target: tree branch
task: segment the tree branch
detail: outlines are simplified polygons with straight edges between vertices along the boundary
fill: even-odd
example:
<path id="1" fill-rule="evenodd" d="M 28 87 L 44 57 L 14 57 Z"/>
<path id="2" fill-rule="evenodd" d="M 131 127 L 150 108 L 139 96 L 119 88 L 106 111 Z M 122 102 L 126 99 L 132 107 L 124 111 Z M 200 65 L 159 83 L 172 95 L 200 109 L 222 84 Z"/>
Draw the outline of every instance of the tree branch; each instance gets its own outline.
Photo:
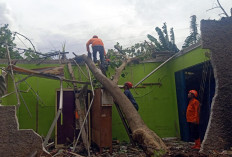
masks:
<path id="1" fill-rule="evenodd" d="M 225 10 L 224 9 L 221 5 L 219 1 L 220 0 L 217 0 L 218 6 L 216 6 L 210 9 L 209 9 L 205 11 L 210 11 L 214 9 L 220 8 L 223 12 L 222 14 L 225 14 L 227 18 L 228 17 L 229 17 Z M 219 16 L 221 15 L 220 13 Z"/>
<path id="2" fill-rule="evenodd" d="M 227 17 L 229 17 L 225 10 L 224 9 L 221 5 L 219 1 L 220 0 L 217 0 L 219 6 L 226 16 Z"/>
<path id="3" fill-rule="evenodd" d="M 113 78 L 113 82 L 117 84 L 118 81 L 120 77 L 122 72 L 127 65 L 128 64 L 133 61 L 138 60 L 139 60 L 139 57 L 136 57 L 132 58 L 126 58 L 120 66 L 119 68 L 116 68 L 114 77 Z"/>

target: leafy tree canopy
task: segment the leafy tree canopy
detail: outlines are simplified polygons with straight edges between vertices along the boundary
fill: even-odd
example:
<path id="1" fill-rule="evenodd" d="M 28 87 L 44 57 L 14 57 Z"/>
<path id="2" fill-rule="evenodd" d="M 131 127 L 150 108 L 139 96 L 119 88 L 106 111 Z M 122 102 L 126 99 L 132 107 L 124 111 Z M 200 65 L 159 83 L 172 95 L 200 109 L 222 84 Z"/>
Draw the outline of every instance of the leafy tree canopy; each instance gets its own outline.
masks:
<path id="1" fill-rule="evenodd" d="M 190 25 L 190 35 L 186 38 L 184 43 L 182 47 L 182 48 L 186 48 L 193 44 L 197 43 L 200 39 L 200 34 L 198 32 L 196 19 L 196 15 L 193 15 L 189 18 L 191 18 Z"/>
<path id="2" fill-rule="evenodd" d="M 156 52 L 167 51 L 171 52 L 175 52 L 175 53 L 179 51 L 179 50 L 176 45 L 175 42 L 175 37 L 174 32 L 172 27 L 170 30 L 170 40 L 169 37 L 167 29 L 167 26 L 165 22 L 162 27 L 162 31 L 159 27 L 156 27 L 155 29 L 159 37 L 159 40 L 158 40 L 153 36 L 149 34 L 147 36 L 148 38 L 151 42 L 151 44 L 153 48 Z"/>
<path id="3" fill-rule="evenodd" d="M 175 42 L 175 38 L 173 28 L 170 29 L 170 37 L 169 37 L 167 29 L 166 23 L 163 24 L 162 30 L 158 27 L 155 29 L 159 36 L 159 40 L 156 39 L 156 38 L 149 34 L 147 36 L 150 41 L 146 41 L 132 45 L 131 47 L 124 48 L 117 42 L 114 46 L 115 49 L 109 49 L 107 53 L 107 59 L 108 57 L 111 61 L 110 63 L 112 67 L 119 67 L 126 58 L 131 58 L 135 57 L 140 58 L 140 60 L 148 59 L 152 57 L 152 53 L 157 52 L 165 51 L 174 52 L 178 52 L 179 50 L 176 45 Z"/>
<path id="4" fill-rule="evenodd" d="M 118 67 L 123 63 L 121 62 L 127 58 L 132 58 L 136 57 L 141 59 L 139 60 L 143 60 L 149 58 L 150 58 L 153 51 L 153 47 L 152 49 L 151 46 L 147 44 L 147 41 L 143 41 L 145 42 L 135 44 L 130 47 L 124 48 L 117 42 L 114 46 L 115 49 L 109 49 L 107 53 L 107 59 L 108 57 L 111 61 L 111 66 L 116 67 Z"/>
<path id="5" fill-rule="evenodd" d="M 10 47 L 8 48 L 10 53 L 11 58 L 14 59 L 21 59 L 23 58 L 18 51 L 13 49 L 16 45 L 14 42 L 15 37 L 14 36 L 13 34 L 8 27 L 8 24 L 3 25 L 5 26 L 0 27 L 0 58 L 5 59 L 7 55 L 6 55 L 7 53 L 6 48 L 6 44 Z"/>
<path id="6" fill-rule="evenodd" d="M 28 50 L 24 50 L 24 53 L 25 59 L 29 60 L 34 59 L 39 59 L 40 57 L 38 54 L 34 53 L 34 51 L 30 48 L 26 49 Z"/>

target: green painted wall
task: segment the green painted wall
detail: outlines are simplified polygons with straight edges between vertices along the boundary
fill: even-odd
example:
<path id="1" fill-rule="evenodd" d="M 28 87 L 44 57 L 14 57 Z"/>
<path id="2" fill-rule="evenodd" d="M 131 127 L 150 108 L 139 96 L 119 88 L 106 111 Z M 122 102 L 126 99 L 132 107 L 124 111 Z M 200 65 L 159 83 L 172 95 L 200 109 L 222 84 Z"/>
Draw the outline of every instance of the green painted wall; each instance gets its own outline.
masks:
<path id="1" fill-rule="evenodd" d="M 153 85 L 145 86 L 145 88 L 137 88 L 135 92 L 133 89 L 131 91 L 139 105 L 139 113 L 144 121 L 150 129 L 154 130 L 159 136 L 163 137 L 178 136 L 178 127 L 177 129 L 178 122 L 175 115 L 173 103 L 171 95 L 172 94 L 171 87 L 171 83 L 169 79 L 170 77 L 169 66 L 164 66 L 163 68 L 153 75 L 151 75 L 148 79 L 143 82 L 146 83 L 161 83 L 161 86 Z M 132 65 L 126 68 L 125 72 L 127 72 L 129 76 L 120 79 L 119 84 L 123 84 L 127 81 L 131 81 L 134 85 L 135 84 L 148 74 L 160 64 L 158 63 L 145 63 L 147 64 Z M 118 119 L 117 111 L 114 108 L 113 113 L 113 136 L 121 140 L 127 140 L 127 135 L 126 135 L 121 123 Z"/>
<path id="2" fill-rule="evenodd" d="M 166 64 L 160 69 L 143 82 L 146 83 L 155 83 L 160 82 L 163 84 L 160 87 L 155 85 L 149 86 L 145 88 L 137 88 L 136 92 L 132 89 L 131 91 L 139 105 L 139 113 L 143 119 L 150 129 L 154 130 L 159 136 L 164 137 L 180 137 L 179 127 L 178 110 L 176 95 L 175 76 L 175 72 L 192 66 L 203 62 L 209 59 L 205 55 L 206 50 L 199 48 L 194 49 L 194 50 L 172 60 Z M 127 78 L 120 78 L 119 84 L 122 84 L 127 81 L 131 81 L 134 85 L 138 82 L 153 70 L 160 64 L 157 63 L 145 63 L 147 64 L 132 65 L 126 68 L 125 73 L 127 73 Z M 118 139 L 123 140 L 128 140 L 128 138 L 120 120 L 119 119 L 117 112 L 115 108 L 113 108 L 113 136 Z"/>
<path id="3" fill-rule="evenodd" d="M 176 97 L 175 76 L 175 72 L 207 60 L 204 54 L 205 50 L 198 48 L 181 56 L 166 64 L 159 70 L 143 82 L 146 83 L 161 83 L 161 86 L 153 85 L 145 86 L 145 88 L 137 88 L 131 91 L 139 105 L 139 113 L 146 124 L 160 136 L 163 137 L 179 137 L 179 127 Z M 38 93 L 44 104 L 39 101 L 39 110 L 38 133 L 45 137 L 54 118 L 55 112 L 55 91 L 61 87 L 59 81 L 35 77 L 31 77 L 26 80 L 32 87 Z M 36 126 L 36 96 L 31 90 L 27 93 L 22 94 L 29 109 L 33 117 L 30 117 L 25 106 L 21 99 L 21 105 L 17 113 L 19 120 L 20 128 L 31 128 L 35 130 Z M 145 63 L 143 64 L 130 65 L 122 72 L 126 75 L 125 78 L 120 78 L 119 83 L 121 85 L 128 81 L 132 82 L 134 85 L 148 74 L 161 63 Z M 113 105 L 113 117 L 112 121 L 113 125 L 113 138 L 121 140 L 129 140 L 115 107 Z M 15 94 L 12 95 L 2 100 L 3 105 L 13 105 L 17 104 Z M 28 69 L 52 66 L 59 66 L 57 65 L 42 65 L 38 66 L 34 65 L 24 64 L 25 65 L 17 65 Z M 77 67 L 74 66 L 75 74 L 76 78 L 85 80 L 85 76 L 79 76 Z M 13 92 L 14 87 L 12 82 L 8 77 L 8 90 Z M 19 86 L 21 90 L 25 91 L 29 88 L 25 83 L 21 83 Z M 66 65 L 65 72 L 65 77 L 69 78 Z M 17 80 L 24 77 L 23 75 L 16 75 Z M 68 83 L 64 83 L 64 88 L 68 87 Z M 112 69 L 108 73 L 113 74 Z"/>
<path id="4" fill-rule="evenodd" d="M 48 79 L 36 77 L 31 77 L 26 80 L 31 87 L 36 91 L 34 92 L 38 92 L 39 97 L 42 99 L 43 103 L 40 101 L 38 101 L 39 106 L 38 109 L 38 118 L 39 116 L 38 125 L 38 133 L 43 136 L 47 136 L 46 135 L 51 124 L 54 118 L 55 112 L 55 91 L 60 88 L 60 82 L 55 80 Z M 32 89 L 25 93 L 21 92 L 27 106 L 32 116 L 31 118 L 22 99 L 20 98 L 21 105 L 20 106 L 17 113 L 18 116 L 19 126 L 20 129 L 32 129 L 36 130 L 36 108 L 37 100 L 36 95 L 32 92 Z M 4 99 L 3 104 L 4 105 L 16 105 L 17 103 L 16 94 L 12 94 Z M 17 65 L 17 66 L 29 69 L 45 67 L 59 66 L 57 65 L 50 65 L 52 64 L 46 65 L 44 64 L 39 66 L 28 64 L 19 65 L 21 64 Z M 22 91 L 26 91 L 30 88 L 29 87 L 25 82 L 23 82 L 19 84 L 19 89 Z M 9 81 L 8 82 L 8 88 L 9 92 L 14 91 L 14 86 L 12 81 L 10 81 L 11 77 L 8 76 Z M 16 81 L 17 81 L 27 76 L 26 75 L 16 74 L 15 74 Z M 67 86 L 64 82 L 64 88 Z"/>
<path id="5" fill-rule="evenodd" d="M 38 119 L 39 117 L 38 124 L 38 133 L 44 137 L 46 136 L 49 129 L 53 121 L 55 115 L 56 91 L 60 89 L 60 81 L 38 77 L 31 77 L 26 80 L 35 92 L 37 92 L 42 101 L 38 100 Z M 21 92 L 27 106 L 28 106 L 28 110 L 27 109 L 22 99 L 20 98 L 21 105 L 17 111 L 18 120 L 20 129 L 31 129 L 36 130 L 36 110 L 37 98 L 31 89 L 27 92 Z M 17 64 L 17 66 L 28 69 L 33 69 L 45 67 L 56 67 L 60 64 L 42 64 L 38 66 L 31 64 Z M 16 105 L 17 103 L 16 94 L 13 94 L 3 99 L 2 100 L 2 105 Z M 8 92 L 14 91 L 14 85 L 10 76 L 8 76 Z M 87 79 L 82 75 L 78 75 L 78 68 L 74 65 L 73 69 L 75 72 L 75 77 L 84 81 Z M 21 82 L 18 87 L 22 91 L 26 91 L 30 88 L 25 82 Z M 27 75 L 15 74 L 15 81 L 23 79 Z M 63 82 L 63 88 L 71 88 L 71 83 Z M 64 71 L 66 78 L 70 78 L 67 67 L 66 65 Z M 32 116 L 27 112 L 29 110 Z M 54 131 L 52 136 L 54 138 Z M 3 67 L 4 65 L 0 65 Z M 80 87 L 81 85 L 77 86 Z"/>

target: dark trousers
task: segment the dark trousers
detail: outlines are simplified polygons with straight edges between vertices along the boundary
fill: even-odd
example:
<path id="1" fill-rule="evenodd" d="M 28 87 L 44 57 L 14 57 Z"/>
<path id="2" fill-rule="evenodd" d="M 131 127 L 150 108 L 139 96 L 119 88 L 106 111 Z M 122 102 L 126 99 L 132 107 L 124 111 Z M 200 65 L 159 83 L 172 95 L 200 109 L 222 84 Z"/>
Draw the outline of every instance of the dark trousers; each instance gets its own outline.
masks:
<path id="1" fill-rule="evenodd" d="M 199 124 L 189 123 L 190 132 L 190 136 L 192 139 L 197 140 L 199 137 Z"/>
<path id="2" fill-rule="evenodd" d="M 99 52 L 100 60 L 102 65 L 104 62 L 104 47 L 99 45 L 100 46 L 94 46 L 92 47 L 93 51 L 93 60 L 95 64 L 97 61 L 96 53 Z"/>
<path id="3" fill-rule="evenodd" d="M 137 110 L 138 112 L 139 108 L 138 104 L 134 103 L 136 104 L 133 104 L 136 110 Z"/>

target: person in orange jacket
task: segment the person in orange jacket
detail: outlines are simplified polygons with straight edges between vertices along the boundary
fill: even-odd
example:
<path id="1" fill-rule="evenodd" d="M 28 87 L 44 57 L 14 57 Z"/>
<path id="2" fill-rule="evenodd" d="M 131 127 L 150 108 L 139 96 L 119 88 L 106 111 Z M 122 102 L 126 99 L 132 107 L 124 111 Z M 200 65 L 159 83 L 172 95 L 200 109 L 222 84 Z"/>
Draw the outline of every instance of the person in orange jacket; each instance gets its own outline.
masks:
<path id="1" fill-rule="evenodd" d="M 195 90 L 190 90 L 188 94 L 188 97 L 190 100 L 187 108 L 186 115 L 187 122 L 189 123 L 190 131 L 190 136 L 194 139 L 195 143 L 195 145 L 191 148 L 196 149 L 200 149 L 201 143 L 199 135 L 199 120 L 200 104 L 198 100 L 196 99 L 198 95 L 197 91 Z"/>
<path id="2" fill-rule="evenodd" d="M 93 59 L 94 63 L 97 63 L 97 59 L 96 54 L 98 51 L 99 53 L 101 64 L 103 64 L 105 59 L 106 52 L 104 48 L 104 45 L 101 39 L 97 37 L 99 36 L 95 35 L 86 43 L 87 53 L 88 51 L 88 55 L 91 59 L 91 53 L 89 47 L 90 43 L 92 45 L 93 55 Z"/>

